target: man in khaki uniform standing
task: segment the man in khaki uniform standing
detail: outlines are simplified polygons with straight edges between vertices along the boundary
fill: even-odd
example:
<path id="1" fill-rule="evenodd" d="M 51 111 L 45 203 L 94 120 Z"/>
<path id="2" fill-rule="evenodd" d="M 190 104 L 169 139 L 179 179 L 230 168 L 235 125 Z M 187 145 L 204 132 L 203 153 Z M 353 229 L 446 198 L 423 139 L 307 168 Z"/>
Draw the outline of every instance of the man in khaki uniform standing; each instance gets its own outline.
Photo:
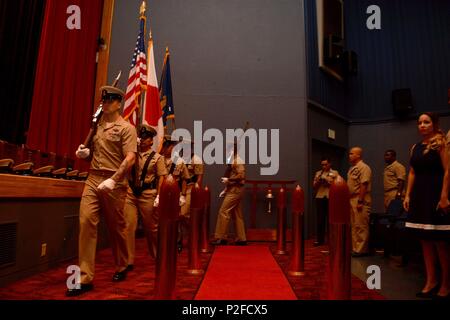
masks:
<path id="1" fill-rule="evenodd" d="M 321 159 L 321 167 L 322 169 L 316 172 L 313 183 L 313 187 L 316 192 L 315 201 L 316 199 L 317 223 L 317 238 L 315 242 L 314 241 L 314 246 L 318 246 L 324 244 L 325 239 L 325 235 L 328 223 L 328 207 L 329 191 L 331 184 L 340 174 L 335 170 L 331 169 L 331 161 L 325 157 Z"/>
<path id="2" fill-rule="evenodd" d="M 349 161 L 352 165 L 348 172 L 348 179 L 347 181 L 350 193 L 351 215 L 352 245 L 352 257 L 359 257 L 367 255 L 369 251 L 368 243 L 369 239 L 369 217 L 371 205 L 371 170 L 369 166 L 362 161 L 362 149 L 359 147 L 353 147 L 349 153 Z"/>
<path id="3" fill-rule="evenodd" d="M 65 293 L 69 296 L 75 296 L 93 289 L 93 285 L 97 239 L 97 227 L 101 214 L 103 214 L 107 225 L 115 266 L 115 271 L 112 281 L 121 281 L 125 279 L 128 262 L 128 253 L 126 237 L 126 222 L 123 209 L 125 203 L 127 188 L 126 174 L 134 163 L 137 149 L 137 137 L 135 128 L 120 116 L 120 108 L 124 92 L 114 87 L 102 86 L 103 113 L 91 146 L 80 145 L 76 153 L 76 157 L 84 159 L 91 158 L 90 172 L 83 191 L 80 208 L 79 259 L 81 274 L 81 283 L 78 288 L 70 289 Z"/>
<path id="4" fill-rule="evenodd" d="M 244 191 L 245 177 L 245 167 L 242 159 L 238 156 L 237 149 L 237 144 L 234 144 L 234 150 L 228 165 L 227 172 L 224 177 L 221 178 L 222 183 L 224 183 L 226 187 L 220 196 L 224 196 L 224 199 L 218 215 L 215 233 L 215 240 L 210 243 L 214 245 L 223 245 L 227 244 L 227 240 L 225 239 L 230 220 L 234 217 L 235 223 L 236 238 L 235 245 L 247 245 L 244 220 L 242 212 L 241 203 Z"/>
<path id="5" fill-rule="evenodd" d="M 135 236 L 138 218 L 138 213 L 141 215 L 142 219 L 149 252 L 152 257 L 156 259 L 157 253 L 157 248 L 159 217 L 156 209 L 154 206 L 155 201 L 159 203 L 159 191 L 165 177 L 168 173 L 164 161 L 164 157 L 158 153 L 152 151 L 153 139 L 157 132 L 150 126 L 146 125 L 142 125 L 139 134 L 139 151 L 137 159 L 138 165 L 132 168 L 129 181 L 129 186 L 124 211 L 127 222 L 127 234 L 129 255 L 128 264 L 128 271 L 132 270 L 134 266 L 135 252 Z"/>
<path id="6" fill-rule="evenodd" d="M 391 201 L 395 199 L 399 200 L 402 198 L 406 177 L 406 171 L 405 167 L 396 160 L 396 154 L 395 150 L 387 150 L 384 155 L 386 165 L 384 171 L 384 204 L 386 211 Z"/>

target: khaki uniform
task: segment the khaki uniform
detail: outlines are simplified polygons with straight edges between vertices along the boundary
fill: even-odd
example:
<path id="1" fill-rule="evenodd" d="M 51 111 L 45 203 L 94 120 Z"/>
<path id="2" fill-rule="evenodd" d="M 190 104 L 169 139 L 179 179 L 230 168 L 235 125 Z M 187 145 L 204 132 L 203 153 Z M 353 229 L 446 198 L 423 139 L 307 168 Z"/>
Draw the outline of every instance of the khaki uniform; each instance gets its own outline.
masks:
<path id="1" fill-rule="evenodd" d="M 97 228 L 101 212 L 104 216 L 109 233 L 110 242 L 113 253 L 116 273 L 125 270 L 128 264 L 128 252 L 126 238 L 126 223 L 123 211 L 126 196 L 127 184 L 126 180 L 117 183 L 114 190 L 110 192 L 99 191 L 97 188 L 100 183 L 113 176 L 122 163 L 128 152 L 137 152 L 137 137 L 135 128 L 121 117 L 114 123 L 101 122 L 98 126 L 96 134 L 93 140 L 91 168 L 89 176 L 85 184 L 80 205 L 79 259 L 81 272 L 81 284 L 91 283 L 94 277 L 97 240 Z"/>
<path id="2" fill-rule="evenodd" d="M 398 189 L 398 180 L 406 181 L 406 170 L 404 166 L 395 160 L 392 164 L 386 166 L 384 170 L 384 203 L 385 209 L 387 209 L 391 201 L 395 199 L 397 195 Z"/>
<path id="3" fill-rule="evenodd" d="M 218 217 L 216 225 L 215 236 L 216 239 L 225 239 L 226 232 L 227 232 L 230 220 L 234 214 L 234 216 L 236 233 L 237 237 L 236 241 L 246 241 L 246 236 L 244 220 L 241 205 L 241 201 L 244 192 L 245 174 L 245 167 L 242 161 L 236 158 L 231 166 L 231 171 L 229 179 L 240 179 L 240 182 L 230 182 L 226 189 L 226 193 L 221 207 L 219 211 Z"/>
<path id="4" fill-rule="evenodd" d="M 193 178 L 204 174 L 204 165 L 201 160 L 198 156 L 194 155 L 191 159 L 191 163 L 186 166 L 190 177 L 187 184 L 186 193 L 186 204 L 181 207 L 181 215 L 187 219 L 189 219 L 190 215 L 191 193 L 192 189 L 195 184 L 196 180 L 194 183 L 195 178 Z"/>
<path id="5" fill-rule="evenodd" d="M 328 225 L 329 193 L 330 186 L 325 184 L 321 183 L 317 189 L 315 198 L 316 200 L 317 222 L 316 225 L 317 241 L 320 245 L 325 242 L 325 237 L 326 231 Z M 330 169 L 330 171 L 326 172 L 320 170 L 316 172 L 314 180 L 315 182 L 321 179 L 326 180 L 330 185 L 340 174 L 335 170 Z"/>
<path id="6" fill-rule="evenodd" d="M 180 183 L 180 193 L 181 191 L 181 184 L 182 180 L 188 180 L 190 179 L 190 175 L 186 165 L 182 158 L 179 158 L 176 163 L 174 167 L 173 164 L 172 166 L 173 162 L 169 157 L 169 159 L 165 158 L 165 165 L 169 174 L 172 174 L 176 181 Z"/>
<path id="7" fill-rule="evenodd" d="M 352 245 L 353 252 L 358 253 L 368 253 L 369 229 L 369 217 L 371 205 L 371 198 L 370 194 L 371 190 L 371 168 L 361 160 L 356 165 L 351 167 L 348 172 L 348 179 L 347 181 L 350 193 L 351 215 Z M 363 200 L 363 206 L 361 211 L 358 211 L 357 207 L 359 194 L 361 185 L 367 182 L 367 191 Z"/>
<path id="8" fill-rule="evenodd" d="M 152 187 L 144 189 L 141 194 L 136 196 L 130 186 L 128 189 L 124 212 L 127 223 L 127 239 L 129 255 L 128 264 L 133 266 L 135 257 L 135 236 L 139 212 L 142 218 L 146 238 L 150 255 L 155 259 L 157 254 L 157 238 L 159 219 L 157 210 L 154 206 L 154 202 L 157 195 L 157 188 L 159 177 L 164 176 L 168 174 L 164 161 L 164 157 L 157 153 L 155 153 L 149 163 L 146 175 L 144 179 L 144 185 L 152 185 Z M 144 166 L 148 158 L 152 154 L 152 149 L 145 152 L 140 152 L 138 158 L 139 164 L 137 177 L 141 177 Z"/>

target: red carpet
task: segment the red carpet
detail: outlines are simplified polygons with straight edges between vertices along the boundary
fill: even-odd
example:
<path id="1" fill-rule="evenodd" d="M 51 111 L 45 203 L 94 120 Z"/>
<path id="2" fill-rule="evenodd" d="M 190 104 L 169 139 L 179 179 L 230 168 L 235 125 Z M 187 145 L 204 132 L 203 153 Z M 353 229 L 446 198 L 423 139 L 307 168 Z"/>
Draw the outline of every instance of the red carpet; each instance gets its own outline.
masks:
<path id="1" fill-rule="evenodd" d="M 195 298 L 197 300 L 295 300 L 297 299 L 282 271 L 273 257 L 267 244 L 253 244 L 246 246 L 218 246 L 215 250 L 208 269 L 201 286 Z"/>

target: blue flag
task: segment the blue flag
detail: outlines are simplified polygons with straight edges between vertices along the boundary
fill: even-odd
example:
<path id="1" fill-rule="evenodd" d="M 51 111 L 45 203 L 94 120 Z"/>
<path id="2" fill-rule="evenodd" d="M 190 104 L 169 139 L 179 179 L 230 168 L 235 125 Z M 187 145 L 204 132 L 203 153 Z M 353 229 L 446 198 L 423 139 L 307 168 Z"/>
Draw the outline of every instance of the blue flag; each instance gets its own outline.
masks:
<path id="1" fill-rule="evenodd" d="M 168 50 L 166 50 L 166 56 L 165 54 L 163 69 L 160 82 L 160 99 L 163 116 L 164 127 L 166 127 L 167 121 L 169 119 L 174 119 L 175 117 L 174 112 L 174 108 L 172 92 L 171 76 L 170 67 L 170 55 Z"/>

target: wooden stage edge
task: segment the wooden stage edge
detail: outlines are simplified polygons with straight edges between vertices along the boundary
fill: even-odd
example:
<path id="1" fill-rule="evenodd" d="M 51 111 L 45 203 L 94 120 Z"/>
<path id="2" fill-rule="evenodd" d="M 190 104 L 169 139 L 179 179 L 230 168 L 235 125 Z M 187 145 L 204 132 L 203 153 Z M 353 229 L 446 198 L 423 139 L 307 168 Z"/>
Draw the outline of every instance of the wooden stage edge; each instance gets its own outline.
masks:
<path id="1" fill-rule="evenodd" d="M 39 177 L 4 174 L 0 174 L 0 199 L 11 198 L 81 198 L 85 181 L 76 181 Z"/>

